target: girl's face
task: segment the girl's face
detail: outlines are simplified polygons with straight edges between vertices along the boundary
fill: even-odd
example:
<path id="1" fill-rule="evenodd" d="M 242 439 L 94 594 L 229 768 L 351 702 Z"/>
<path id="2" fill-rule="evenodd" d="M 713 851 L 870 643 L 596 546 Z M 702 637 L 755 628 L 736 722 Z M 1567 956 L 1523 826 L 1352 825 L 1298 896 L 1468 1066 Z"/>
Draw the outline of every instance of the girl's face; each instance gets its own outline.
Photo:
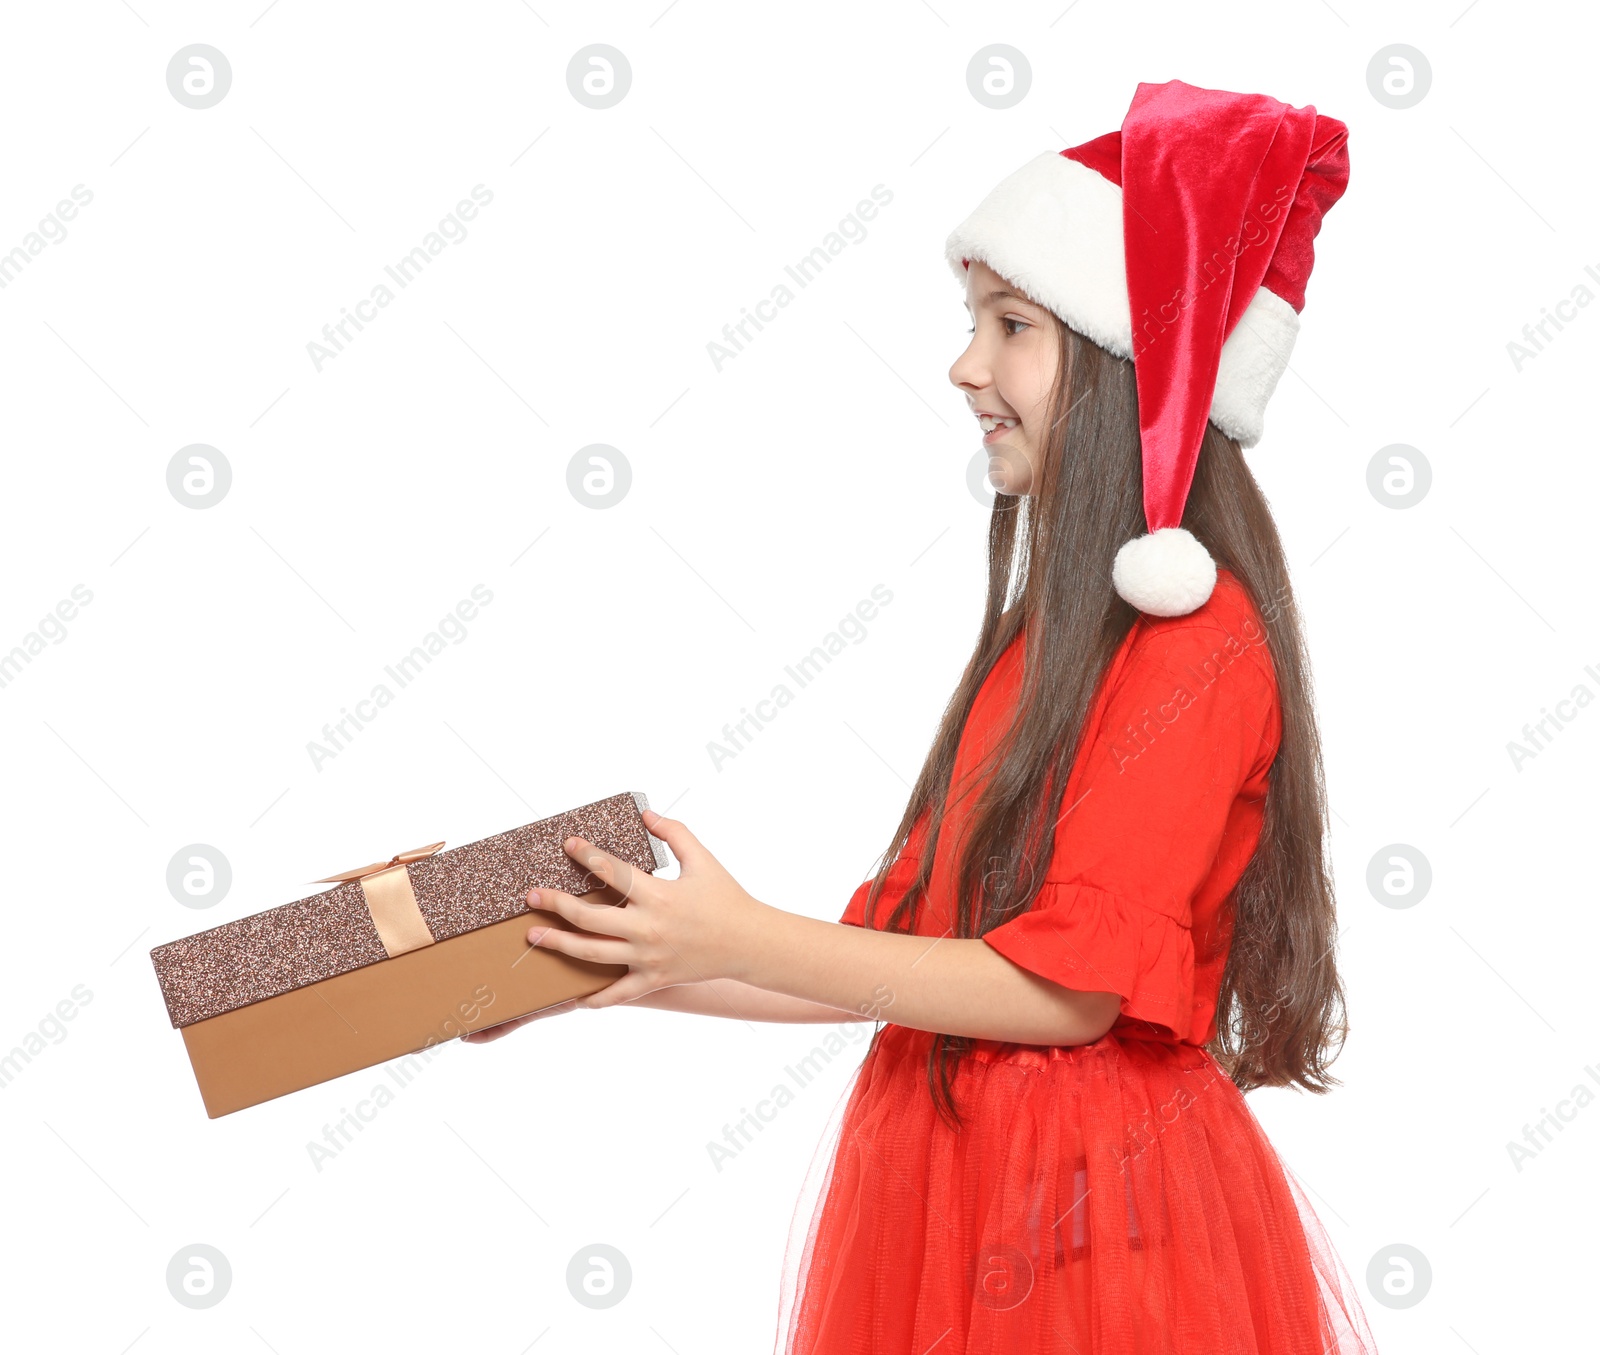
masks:
<path id="1" fill-rule="evenodd" d="M 965 303 L 973 320 L 971 341 L 949 370 L 950 381 L 961 390 L 984 431 L 981 439 L 990 456 L 989 479 L 997 491 L 1013 495 L 1028 494 L 1042 462 L 1050 393 L 1060 359 L 1052 315 L 981 261 L 973 260 L 967 268 Z"/>

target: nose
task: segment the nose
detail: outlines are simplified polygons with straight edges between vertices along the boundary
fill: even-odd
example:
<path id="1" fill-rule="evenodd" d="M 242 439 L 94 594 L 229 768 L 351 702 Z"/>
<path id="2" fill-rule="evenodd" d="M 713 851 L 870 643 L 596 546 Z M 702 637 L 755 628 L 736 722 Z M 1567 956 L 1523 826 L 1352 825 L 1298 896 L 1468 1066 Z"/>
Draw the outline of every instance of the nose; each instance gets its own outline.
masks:
<path id="1" fill-rule="evenodd" d="M 948 374 L 950 382 L 965 393 L 970 395 L 975 394 L 990 384 L 990 377 L 987 366 L 979 347 L 977 335 L 973 335 L 967 346 L 952 364 Z"/>

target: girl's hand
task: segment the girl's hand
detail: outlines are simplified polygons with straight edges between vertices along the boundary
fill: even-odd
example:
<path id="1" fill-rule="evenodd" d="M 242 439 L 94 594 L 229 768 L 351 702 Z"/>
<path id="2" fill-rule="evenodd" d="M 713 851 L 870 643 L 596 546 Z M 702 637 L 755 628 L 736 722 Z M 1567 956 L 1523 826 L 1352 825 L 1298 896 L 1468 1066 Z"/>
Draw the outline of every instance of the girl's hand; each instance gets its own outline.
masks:
<path id="1" fill-rule="evenodd" d="M 463 1042 L 483 1044 L 499 1039 L 524 1025 L 536 1020 L 565 1013 L 573 1009 L 578 999 L 571 999 L 485 1029 L 464 1034 L 459 1037 Z"/>
<path id="2" fill-rule="evenodd" d="M 623 905 L 599 904 L 553 889 L 529 890 L 529 907 L 555 912 L 580 931 L 534 926 L 528 933 L 529 941 L 589 962 L 629 965 L 630 972 L 598 992 L 573 1002 L 578 1007 L 597 1008 L 627 1002 L 662 988 L 734 976 L 758 938 L 765 906 L 747 894 L 683 823 L 645 810 L 646 827 L 669 845 L 681 866 L 679 878 L 664 880 L 635 869 L 577 836 L 565 840 L 566 852 L 625 898 Z"/>

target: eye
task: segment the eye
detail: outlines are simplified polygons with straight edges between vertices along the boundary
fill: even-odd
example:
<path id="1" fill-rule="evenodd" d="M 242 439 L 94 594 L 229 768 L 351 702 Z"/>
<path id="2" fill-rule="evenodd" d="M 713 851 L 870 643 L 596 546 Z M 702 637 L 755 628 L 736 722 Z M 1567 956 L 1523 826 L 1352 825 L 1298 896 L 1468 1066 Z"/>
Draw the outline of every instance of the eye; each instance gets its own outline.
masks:
<path id="1" fill-rule="evenodd" d="M 1002 324 L 1008 327 L 1006 333 L 1010 336 L 1014 336 L 1022 330 L 1030 327 L 1027 322 L 1013 317 L 1003 317 Z M 1019 327 L 1015 329 L 1009 328 L 1014 325 Z"/>

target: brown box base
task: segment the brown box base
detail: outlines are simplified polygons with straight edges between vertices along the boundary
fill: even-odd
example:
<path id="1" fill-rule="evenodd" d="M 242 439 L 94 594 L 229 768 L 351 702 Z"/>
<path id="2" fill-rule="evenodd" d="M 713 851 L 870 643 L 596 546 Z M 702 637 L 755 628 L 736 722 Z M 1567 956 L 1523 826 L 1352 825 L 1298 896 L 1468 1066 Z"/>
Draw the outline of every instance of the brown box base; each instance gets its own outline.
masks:
<path id="1" fill-rule="evenodd" d="M 627 966 L 590 963 L 527 944 L 526 933 L 533 923 L 573 930 L 560 916 L 542 911 L 532 911 L 182 1027 L 182 1033 L 209 1118 L 215 1118 L 567 1000 L 597 992 L 627 972 Z M 615 901 L 614 891 L 601 890 L 584 897 L 590 902 Z"/>

